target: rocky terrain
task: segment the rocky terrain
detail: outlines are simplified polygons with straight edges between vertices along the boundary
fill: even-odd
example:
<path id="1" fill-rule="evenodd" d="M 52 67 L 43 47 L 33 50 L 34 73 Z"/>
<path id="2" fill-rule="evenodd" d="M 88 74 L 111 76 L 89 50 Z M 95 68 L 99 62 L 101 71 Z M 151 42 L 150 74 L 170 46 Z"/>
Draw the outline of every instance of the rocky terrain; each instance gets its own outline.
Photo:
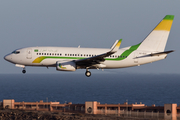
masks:
<path id="1" fill-rule="evenodd" d="M 40 111 L 32 111 L 16 110 L 12 110 L 8 109 L 6 110 L 0 110 L 0 120 L 156 120 L 154 119 L 136 118 L 131 118 L 121 117 L 113 115 L 94 115 L 79 113 L 66 113 L 58 112 Z"/>

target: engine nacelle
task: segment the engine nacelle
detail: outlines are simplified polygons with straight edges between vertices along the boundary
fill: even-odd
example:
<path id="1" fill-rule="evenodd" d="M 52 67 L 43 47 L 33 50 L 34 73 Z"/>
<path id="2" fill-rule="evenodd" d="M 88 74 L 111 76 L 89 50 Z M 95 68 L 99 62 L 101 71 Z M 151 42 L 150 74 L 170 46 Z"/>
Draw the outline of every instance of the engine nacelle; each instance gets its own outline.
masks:
<path id="1" fill-rule="evenodd" d="M 65 61 L 57 61 L 56 64 L 56 70 L 61 71 L 76 71 L 76 66 L 75 62 L 69 61 L 71 62 Z"/>

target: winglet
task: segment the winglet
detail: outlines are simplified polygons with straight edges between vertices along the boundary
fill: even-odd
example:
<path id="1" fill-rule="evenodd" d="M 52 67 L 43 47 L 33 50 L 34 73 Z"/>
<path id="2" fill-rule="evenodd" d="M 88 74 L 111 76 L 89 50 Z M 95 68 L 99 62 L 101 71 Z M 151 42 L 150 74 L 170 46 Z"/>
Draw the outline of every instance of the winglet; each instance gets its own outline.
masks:
<path id="1" fill-rule="evenodd" d="M 118 40 L 117 39 L 111 48 L 111 52 L 117 52 L 117 51 L 119 48 L 121 44 L 122 39 Z"/>

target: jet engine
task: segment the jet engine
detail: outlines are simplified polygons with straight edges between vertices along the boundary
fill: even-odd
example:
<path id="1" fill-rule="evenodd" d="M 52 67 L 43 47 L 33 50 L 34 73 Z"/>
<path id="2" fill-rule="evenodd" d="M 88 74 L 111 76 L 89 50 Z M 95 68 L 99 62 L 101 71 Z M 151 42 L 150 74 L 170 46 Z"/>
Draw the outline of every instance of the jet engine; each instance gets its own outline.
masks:
<path id="1" fill-rule="evenodd" d="M 57 61 L 56 64 L 56 70 L 61 71 L 76 71 L 76 66 L 75 62 L 71 61 Z"/>

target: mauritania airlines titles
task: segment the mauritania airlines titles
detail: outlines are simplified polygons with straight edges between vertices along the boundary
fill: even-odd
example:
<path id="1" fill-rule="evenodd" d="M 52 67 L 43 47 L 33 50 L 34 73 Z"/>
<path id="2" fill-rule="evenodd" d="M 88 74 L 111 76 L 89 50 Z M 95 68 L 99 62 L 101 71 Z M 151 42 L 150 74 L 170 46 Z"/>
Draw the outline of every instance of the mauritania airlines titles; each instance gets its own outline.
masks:
<path id="1" fill-rule="evenodd" d="M 78 69 L 86 69 L 85 75 L 90 78 L 91 74 L 90 69 L 110 69 L 123 68 L 142 65 L 143 64 L 152 63 L 152 62 L 161 60 L 166 58 L 169 53 L 173 52 L 173 50 L 164 51 L 173 21 L 175 15 L 166 15 L 162 20 L 150 33 L 143 41 L 138 44 L 123 48 L 119 49 L 120 45 L 121 45 L 122 39 L 116 40 L 110 49 L 94 48 L 83 48 L 77 47 L 79 48 L 67 47 L 29 47 L 15 50 L 11 53 L 5 56 L 4 59 L 14 64 L 18 67 L 23 67 L 22 73 L 26 73 L 25 66 L 50 67 L 55 67 L 59 71 L 75 71 Z"/>

